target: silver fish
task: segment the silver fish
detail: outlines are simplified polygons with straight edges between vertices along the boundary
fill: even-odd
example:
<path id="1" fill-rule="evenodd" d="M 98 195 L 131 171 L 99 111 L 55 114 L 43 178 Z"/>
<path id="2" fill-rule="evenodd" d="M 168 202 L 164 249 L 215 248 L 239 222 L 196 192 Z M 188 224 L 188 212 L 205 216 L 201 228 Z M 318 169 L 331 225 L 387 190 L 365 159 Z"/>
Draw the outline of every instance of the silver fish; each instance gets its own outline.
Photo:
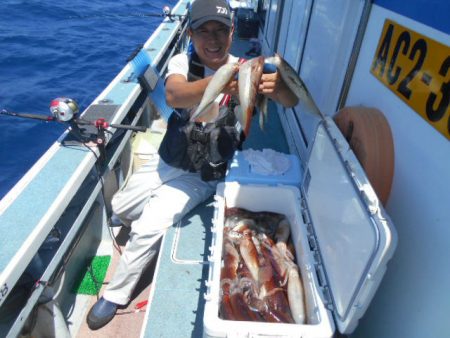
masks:
<path id="1" fill-rule="evenodd" d="M 297 97 L 301 101 L 305 103 L 312 113 L 323 119 L 324 116 L 315 103 L 305 84 L 301 79 L 295 70 L 291 67 L 289 63 L 284 60 L 277 52 L 274 56 L 265 58 L 265 63 L 271 64 L 276 66 L 282 78 L 288 87 Z"/>
<path id="2" fill-rule="evenodd" d="M 253 110 L 255 106 L 258 89 L 263 70 L 264 58 L 261 56 L 249 60 L 240 66 L 239 71 L 238 85 L 239 87 L 239 99 L 241 108 L 239 112 L 240 116 L 237 117 L 241 124 L 245 134 L 248 135 L 250 127 Z"/>
<path id="3" fill-rule="evenodd" d="M 212 78 L 208 84 L 206 88 L 200 103 L 195 111 L 192 115 L 190 119 L 191 122 L 201 117 L 203 112 L 206 112 L 208 107 L 212 104 L 217 97 L 223 90 L 230 81 L 239 68 L 237 63 L 227 63 L 219 68 L 214 74 Z"/>

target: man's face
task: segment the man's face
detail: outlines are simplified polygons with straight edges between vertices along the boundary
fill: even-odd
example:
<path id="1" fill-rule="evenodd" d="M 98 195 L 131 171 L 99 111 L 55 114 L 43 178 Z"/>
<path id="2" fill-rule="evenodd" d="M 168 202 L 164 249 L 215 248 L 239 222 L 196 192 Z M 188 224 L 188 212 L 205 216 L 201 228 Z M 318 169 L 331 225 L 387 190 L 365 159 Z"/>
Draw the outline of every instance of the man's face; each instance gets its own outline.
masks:
<path id="1" fill-rule="evenodd" d="M 231 46 L 232 40 L 233 29 L 222 23 L 215 21 L 207 21 L 196 29 L 190 31 L 192 40 L 196 51 L 203 64 L 210 68 L 215 70 L 227 62 L 229 50 Z"/>

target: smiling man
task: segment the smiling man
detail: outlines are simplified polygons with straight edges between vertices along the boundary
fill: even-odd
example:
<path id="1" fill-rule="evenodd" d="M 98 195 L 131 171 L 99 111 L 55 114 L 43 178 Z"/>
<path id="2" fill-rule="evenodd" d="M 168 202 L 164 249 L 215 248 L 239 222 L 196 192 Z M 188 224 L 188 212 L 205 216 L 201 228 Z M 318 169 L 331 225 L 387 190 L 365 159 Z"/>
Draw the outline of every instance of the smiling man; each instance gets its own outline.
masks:
<path id="1" fill-rule="evenodd" d="M 228 53 L 231 47 L 234 29 L 231 10 L 226 0 L 195 0 L 192 5 L 190 16 L 190 24 L 189 33 L 195 50 L 190 54 L 184 53 L 174 56 L 170 61 L 166 78 L 166 102 L 173 107 L 190 109 L 199 103 L 212 76 L 217 69 L 226 63 L 237 62 L 238 58 Z M 297 99 L 287 88 L 278 73 L 263 74 L 260 83 L 259 92 L 279 102 L 285 106 L 292 106 L 297 103 Z M 237 95 L 237 81 L 231 81 L 224 90 L 225 94 Z"/>
<path id="2" fill-rule="evenodd" d="M 190 21 L 189 34 L 194 48 L 191 53 L 182 53 L 175 56 L 170 61 L 166 78 L 166 98 L 169 105 L 176 108 L 191 108 L 200 102 L 205 89 L 211 78 L 211 76 L 219 67 L 228 62 L 237 62 L 238 58 L 230 55 L 229 51 L 231 47 L 233 32 L 232 14 L 228 5 L 225 0 L 197 0 L 193 2 L 190 14 Z M 236 95 L 236 82 L 234 81 L 233 86 L 229 86 L 226 91 Z"/>
<path id="3" fill-rule="evenodd" d="M 237 104 L 238 88 L 238 82 L 234 80 L 230 81 L 212 105 L 207 108 L 208 112 L 202 112 L 202 120 L 196 122 L 216 121 L 207 125 L 189 122 L 190 117 L 201 100 L 206 88 L 217 70 L 226 63 L 245 62 L 237 57 L 230 54 L 234 29 L 232 13 L 226 0 L 196 0 L 192 3 L 188 32 L 191 38 L 192 47 L 189 52 L 176 55 L 169 61 L 168 70 L 166 77 L 166 100 L 169 105 L 177 109 L 177 113 L 172 114 L 168 122 L 168 130 L 159 149 L 159 155 L 167 164 L 186 170 L 199 172 L 204 180 L 220 179 L 224 176 L 227 162 L 244 141 L 243 131 L 234 114 L 234 108 Z M 294 106 L 297 102 L 297 98 L 287 87 L 277 72 L 263 74 L 260 81 L 259 92 L 280 103 L 285 106 Z"/>
<path id="4" fill-rule="evenodd" d="M 87 317 L 88 326 L 93 330 L 101 328 L 113 319 L 119 306 L 129 303 L 131 295 L 145 268 L 158 253 L 158 243 L 168 228 L 180 220 L 187 213 L 214 193 L 218 182 L 224 177 L 228 161 L 243 141 L 243 134 L 234 114 L 235 97 L 238 92 L 237 81 L 233 80 L 227 86 L 214 105 L 216 117 L 212 123 L 189 122 L 191 113 L 201 99 L 208 84 L 216 70 L 227 62 L 237 62 L 238 58 L 229 54 L 233 33 L 232 15 L 226 0 L 195 0 L 191 7 L 189 33 L 191 37 L 194 49 L 191 53 L 183 53 L 175 56 L 170 60 L 166 77 L 166 99 L 169 105 L 175 108 L 168 121 L 168 126 L 159 150 L 159 156 L 155 156 L 130 176 L 126 183 L 112 198 L 112 207 L 115 214 L 123 223 L 131 226 L 130 238 L 121 256 L 113 277 L 106 288 L 103 295 L 92 307 Z M 277 72 L 262 75 L 259 91 L 286 106 L 293 106 L 297 101 L 295 95 L 288 89 Z"/>

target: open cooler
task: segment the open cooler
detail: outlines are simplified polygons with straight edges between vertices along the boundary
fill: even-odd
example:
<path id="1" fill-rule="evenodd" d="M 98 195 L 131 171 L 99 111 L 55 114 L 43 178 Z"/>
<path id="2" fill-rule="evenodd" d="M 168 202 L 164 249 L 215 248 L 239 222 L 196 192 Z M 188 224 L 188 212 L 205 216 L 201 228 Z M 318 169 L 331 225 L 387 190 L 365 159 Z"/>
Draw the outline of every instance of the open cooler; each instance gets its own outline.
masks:
<path id="1" fill-rule="evenodd" d="M 391 258 L 396 245 L 396 232 L 353 153 L 332 120 L 327 118 L 318 128 L 304 171 L 301 188 L 288 185 L 267 185 L 250 182 L 227 182 L 219 184 L 217 190 L 213 232 L 204 316 L 204 335 L 214 337 L 260 336 L 269 337 L 333 337 L 336 328 L 345 335 L 353 332 L 369 304 L 384 275 L 387 262 Z M 219 317 L 220 287 L 225 209 L 235 207 L 242 208 L 255 212 L 269 211 L 285 215 L 289 222 L 297 262 L 303 283 L 305 298 L 306 324 L 295 324 L 224 320 Z"/>

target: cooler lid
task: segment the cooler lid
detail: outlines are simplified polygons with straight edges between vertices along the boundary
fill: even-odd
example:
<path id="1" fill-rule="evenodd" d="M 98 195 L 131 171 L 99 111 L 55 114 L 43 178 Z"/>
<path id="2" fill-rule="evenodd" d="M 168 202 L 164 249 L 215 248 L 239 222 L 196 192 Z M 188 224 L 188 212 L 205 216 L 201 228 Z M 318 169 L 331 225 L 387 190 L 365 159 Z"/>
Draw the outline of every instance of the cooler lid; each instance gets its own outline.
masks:
<path id="1" fill-rule="evenodd" d="M 386 270 L 386 263 L 392 256 L 396 243 L 396 233 L 354 154 L 332 120 L 328 117 L 318 127 L 304 175 L 302 189 L 306 206 L 305 210 L 311 245 L 316 252 L 318 278 L 323 287 L 325 303 L 329 297 L 328 305 L 334 313 L 336 324 L 341 333 L 349 334 L 356 328 L 359 319 L 365 312 Z"/>

